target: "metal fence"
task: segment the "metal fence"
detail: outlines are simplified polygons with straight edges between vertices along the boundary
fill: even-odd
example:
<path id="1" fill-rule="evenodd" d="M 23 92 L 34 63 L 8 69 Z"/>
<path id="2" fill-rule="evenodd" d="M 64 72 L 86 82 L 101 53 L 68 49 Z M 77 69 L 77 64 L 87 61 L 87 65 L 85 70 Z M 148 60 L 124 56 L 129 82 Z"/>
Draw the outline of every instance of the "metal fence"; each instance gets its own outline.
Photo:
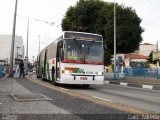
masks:
<path id="1" fill-rule="evenodd" d="M 155 67 L 153 68 L 124 68 L 124 72 L 126 77 L 136 77 L 145 78 L 149 78 L 160 79 L 160 67 Z"/>
<path id="2" fill-rule="evenodd" d="M 0 65 L 0 77 L 4 76 L 3 75 L 3 67 L 4 66 Z"/>

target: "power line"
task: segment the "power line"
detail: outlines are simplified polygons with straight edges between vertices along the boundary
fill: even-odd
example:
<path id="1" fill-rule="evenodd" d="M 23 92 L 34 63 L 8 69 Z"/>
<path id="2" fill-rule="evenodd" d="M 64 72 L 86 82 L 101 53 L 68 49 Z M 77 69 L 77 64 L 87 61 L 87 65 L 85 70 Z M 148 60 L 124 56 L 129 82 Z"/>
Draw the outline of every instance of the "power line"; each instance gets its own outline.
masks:
<path id="1" fill-rule="evenodd" d="M 144 0 L 138 0 L 136 1 L 131 4 L 128 5 L 131 6 L 132 6 Z"/>
<path id="2" fill-rule="evenodd" d="M 131 5 L 131 6 L 136 7 L 141 5 L 149 1 L 150 0 L 140 0 L 140 1 L 136 3 Z"/>
<path id="3" fill-rule="evenodd" d="M 19 15 L 16 16 L 27 19 L 32 20 L 43 22 L 47 24 L 54 25 L 54 22 L 42 20 L 35 18 L 28 17 Z"/>

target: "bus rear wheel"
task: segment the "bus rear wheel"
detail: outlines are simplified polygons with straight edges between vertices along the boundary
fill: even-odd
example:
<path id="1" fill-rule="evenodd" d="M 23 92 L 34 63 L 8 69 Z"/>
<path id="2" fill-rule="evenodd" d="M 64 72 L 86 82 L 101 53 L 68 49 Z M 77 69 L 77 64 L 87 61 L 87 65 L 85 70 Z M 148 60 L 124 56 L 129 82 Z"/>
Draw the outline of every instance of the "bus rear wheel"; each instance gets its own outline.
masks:
<path id="1" fill-rule="evenodd" d="M 44 72 L 42 67 L 42 74 L 41 76 L 42 80 L 46 80 L 44 78 L 44 73 L 43 72 Z"/>
<path id="2" fill-rule="evenodd" d="M 55 76 L 53 75 L 52 75 L 52 82 L 54 85 L 58 85 L 57 84 L 55 80 Z"/>
<path id="3" fill-rule="evenodd" d="M 53 66 L 52 68 L 52 83 L 56 86 L 59 84 L 57 83 L 56 83 L 55 70 Z"/>
<path id="4" fill-rule="evenodd" d="M 37 78 L 39 78 L 41 77 L 37 75 Z"/>

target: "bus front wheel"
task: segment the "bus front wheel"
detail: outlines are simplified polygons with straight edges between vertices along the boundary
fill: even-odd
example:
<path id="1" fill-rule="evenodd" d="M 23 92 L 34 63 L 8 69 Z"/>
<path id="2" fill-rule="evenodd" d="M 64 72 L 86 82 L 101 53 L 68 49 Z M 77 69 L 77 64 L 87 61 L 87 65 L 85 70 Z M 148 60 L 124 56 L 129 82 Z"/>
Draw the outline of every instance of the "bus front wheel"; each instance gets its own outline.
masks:
<path id="1" fill-rule="evenodd" d="M 83 87 L 88 88 L 90 85 L 91 84 L 83 84 Z"/>

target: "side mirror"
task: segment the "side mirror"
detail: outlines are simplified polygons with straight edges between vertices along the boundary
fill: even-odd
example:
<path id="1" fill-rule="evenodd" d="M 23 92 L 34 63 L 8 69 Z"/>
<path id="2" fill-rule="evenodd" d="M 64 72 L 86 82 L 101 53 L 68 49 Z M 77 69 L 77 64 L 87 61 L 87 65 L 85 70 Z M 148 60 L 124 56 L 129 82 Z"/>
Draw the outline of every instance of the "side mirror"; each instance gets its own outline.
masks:
<path id="1" fill-rule="evenodd" d="M 63 48 L 63 41 L 59 41 L 58 46 L 61 48 Z"/>
<path id="2" fill-rule="evenodd" d="M 107 46 L 108 45 L 104 44 L 104 50 L 107 50 Z"/>
<path id="3" fill-rule="evenodd" d="M 75 42 L 76 38 L 76 37 L 74 37 L 73 39 Z"/>

